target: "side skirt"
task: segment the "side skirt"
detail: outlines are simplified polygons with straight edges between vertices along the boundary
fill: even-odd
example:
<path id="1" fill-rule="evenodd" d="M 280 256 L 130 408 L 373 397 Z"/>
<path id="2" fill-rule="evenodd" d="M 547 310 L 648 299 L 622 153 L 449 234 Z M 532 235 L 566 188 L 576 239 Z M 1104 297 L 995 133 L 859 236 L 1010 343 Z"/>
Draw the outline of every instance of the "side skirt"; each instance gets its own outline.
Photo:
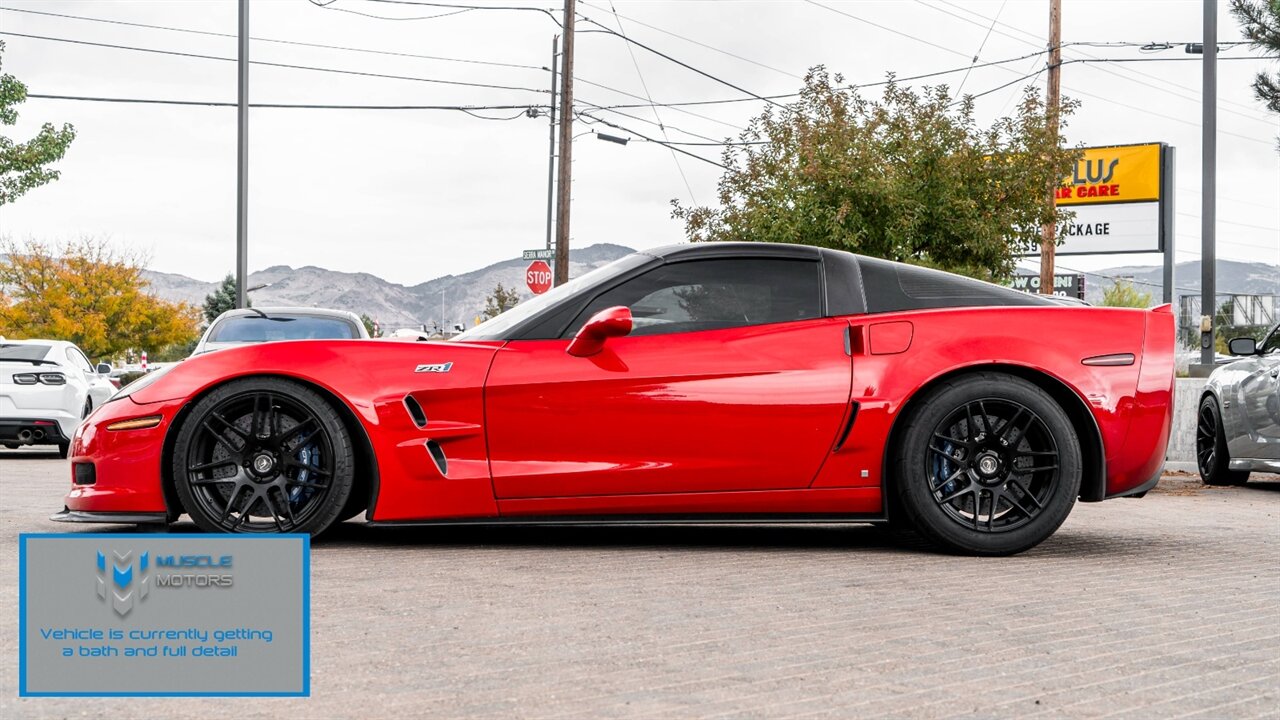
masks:
<path id="1" fill-rule="evenodd" d="M 379 527 L 466 526 L 600 526 L 608 525 L 625 526 L 697 525 L 727 524 L 732 525 L 803 524 L 876 524 L 888 522 L 884 515 L 842 515 L 832 514 L 766 515 L 760 514 L 742 515 L 720 514 L 700 515 L 650 515 L 564 516 L 493 518 L 468 518 L 412 521 L 367 521 L 366 526 Z"/>

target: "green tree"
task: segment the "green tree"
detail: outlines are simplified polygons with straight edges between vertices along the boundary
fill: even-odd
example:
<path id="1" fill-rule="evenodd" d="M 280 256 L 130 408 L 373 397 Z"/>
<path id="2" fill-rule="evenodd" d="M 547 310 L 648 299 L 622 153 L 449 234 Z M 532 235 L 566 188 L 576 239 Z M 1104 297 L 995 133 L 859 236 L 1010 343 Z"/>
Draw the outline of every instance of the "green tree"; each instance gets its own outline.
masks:
<path id="1" fill-rule="evenodd" d="M 1079 151 L 1064 148 L 1050 131 L 1046 107 L 1035 90 L 1027 88 L 1014 116 L 1000 118 L 987 128 L 978 128 L 971 97 L 955 101 L 945 86 L 915 90 L 890 81 L 879 100 L 867 100 L 819 66 L 808 73 L 798 100 L 782 109 L 768 108 L 723 152 L 725 170 L 719 183 L 719 207 L 686 207 L 673 199 L 673 216 L 683 221 L 689 241 L 728 240 L 803 243 L 936 267 L 985 279 L 1004 279 L 1012 273 L 1017 255 L 1038 248 L 1042 223 L 1067 219 L 1049 204 L 1050 189 L 1070 173 Z M 1059 111 L 1060 122 L 1073 112 L 1077 103 L 1067 100 Z"/>
<path id="2" fill-rule="evenodd" d="M 499 281 L 489 296 L 486 297 L 486 305 L 483 311 L 483 315 L 486 320 L 497 316 L 519 303 L 519 295 L 515 289 L 506 289 Z"/>
<path id="3" fill-rule="evenodd" d="M 59 177 L 59 171 L 46 167 L 62 159 L 75 136 L 74 126 L 65 122 L 60 131 L 51 124 L 46 122 L 35 137 L 24 143 L 18 143 L 6 136 L 0 134 L 0 206 L 12 203 L 27 191 L 55 180 Z M 27 87 L 10 74 L 0 74 L 0 125 L 11 126 L 15 124 L 18 116 L 17 107 L 27 99 Z M 2 64 L 5 44 L 0 40 L 0 68 Z"/>
<path id="4" fill-rule="evenodd" d="M 0 242 L 0 254 L 7 255 L 0 263 L 0 286 L 9 287 L 9 302 L 0 305 L 0 335 L 12 338 L 47 338 L 73 341 L 92 358 L 112 357 L 128 349 L 156 351 L 171 345 L 187 343 L 196 336 L 196 309 L 186 304 L 163 301 L 146 293 L 147 283 L 141 277 L 144 259 L 135 253 L 115 251 L 103 240 L 84 239 L 54 247 L 32 240 L 20 245 L 8 240 Z"/>
<path id="5" fill-rule="evenodd" d="M 214 291 L 205 297 L 202 308 L 203 317 L 207 323 L 211 323 L 223 313 L 236 307 L 236 300 L 237 290 L 235 277 L 228 273 Z M 246 307 L 252 307 L 251 301 L 246 296 Z"/>
<path id="6" fill-rule="evenodd" d="M 1103 298 L 1101 305 L 1107 307 L 1140 308 L 1146 308 L 1151 306 L 1152 296 L 1149 292 L 1138 292 L 1131 282 L 1124 280 L 1115 280 L 1110 288 L 1104 289 Z"/>
<path id="7" fill-rule="evenodd" d="M 1280 56 L 1280 0 L 1231 0 L 1230 11 L 1242 25 L 1245 36 L 1254 48 L 1263 51 L 1270 57 Z M 1269 74 L 1264 70 L 1256 75 L 1253 86 L 1256 96 L 1273 112 L 1280 113 L 1280 74 Z"/>
<path id="8" fill-rule="evenodd" d="M 371 338 L 375 338 L 382 337 L 383 334 L 381 329 L 374 319 L 367 314 L 361 313 L 360 319 L 366 330 Z"/>

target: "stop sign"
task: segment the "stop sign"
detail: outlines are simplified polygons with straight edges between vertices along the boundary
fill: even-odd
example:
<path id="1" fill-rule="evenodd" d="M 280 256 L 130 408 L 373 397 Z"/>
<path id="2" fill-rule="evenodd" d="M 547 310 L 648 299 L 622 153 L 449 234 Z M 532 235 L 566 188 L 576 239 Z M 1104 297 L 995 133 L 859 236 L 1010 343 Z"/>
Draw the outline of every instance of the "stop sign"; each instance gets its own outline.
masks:
<path id="1" fill-rule="evenodd" d="M 526 271 L 526 283 L 530 290 L 535 294 L 540 294 L 545 292 L 550 289 L 552 282 L 552 271 L 549 265 L 545 261 L 539 260 L 534 260 L 528 267 Z"/>

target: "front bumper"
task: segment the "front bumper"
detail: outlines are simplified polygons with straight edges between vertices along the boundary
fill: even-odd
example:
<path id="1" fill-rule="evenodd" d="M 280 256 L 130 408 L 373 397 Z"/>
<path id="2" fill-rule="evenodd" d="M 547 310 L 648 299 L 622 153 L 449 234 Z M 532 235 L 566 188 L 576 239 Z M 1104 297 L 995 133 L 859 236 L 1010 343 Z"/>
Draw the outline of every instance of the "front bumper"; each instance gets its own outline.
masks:
<path id="1" fill-rule="evenodd" d="M 165 517 L 171 513 L 163 488 L 162 460 L 164 440 L 169 427 L 182 405 L 181 401 L 140 404 L 128 397 L 103 404 L 96 409 L 73 436 L 70 452 L 71 465 L 70 470 L 71 487 L 64 500 L 65 513 L 87 513 L 91 517 L 109 513 L 113 518 L 103 522 L 156 522 L 156 520 L 119 520 L 121 514 Z M 162 421 L 156 427 L 133 430 L 107 431 L 107 426 L 115 422 L 160 414 Z M 94 479 L 92 484 L 76 484 L 76 466 L 87 463 L 93 465 L 93 473 L 81 473 Z M 71 522 L 84 520 L 64 519 Z"/>

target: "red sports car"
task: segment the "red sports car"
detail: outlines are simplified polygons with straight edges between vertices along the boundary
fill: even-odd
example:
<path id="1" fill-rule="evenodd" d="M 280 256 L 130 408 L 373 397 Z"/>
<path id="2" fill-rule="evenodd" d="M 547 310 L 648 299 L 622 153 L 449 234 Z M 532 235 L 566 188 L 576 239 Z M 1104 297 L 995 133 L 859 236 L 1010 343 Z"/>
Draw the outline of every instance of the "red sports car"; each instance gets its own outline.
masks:
<path id="1" fill-rule="evenodd" d="M 813 247 L 736 243 L 683 245 L 633 254 L 546 293 L 446 342 L 315 340 L 254 345 L 195 357 L 132 383 L 90 416 L 73 439 L 72 487 L 57 521 L 163 524 L 185 513 L 208 532 L 319 532 L 363 512 L 371 523 L 756 522 L 893 522 L 911 526 L 941 547 L 972 554 L 1010 554 L 1032 547 L 1054 533 L 1076 502 L 1143 495 L 1159 478 L 1171 424 L 1174 319 L 1167 305 L 1149 311 L 1072 305 L 941 272 Z"/>

